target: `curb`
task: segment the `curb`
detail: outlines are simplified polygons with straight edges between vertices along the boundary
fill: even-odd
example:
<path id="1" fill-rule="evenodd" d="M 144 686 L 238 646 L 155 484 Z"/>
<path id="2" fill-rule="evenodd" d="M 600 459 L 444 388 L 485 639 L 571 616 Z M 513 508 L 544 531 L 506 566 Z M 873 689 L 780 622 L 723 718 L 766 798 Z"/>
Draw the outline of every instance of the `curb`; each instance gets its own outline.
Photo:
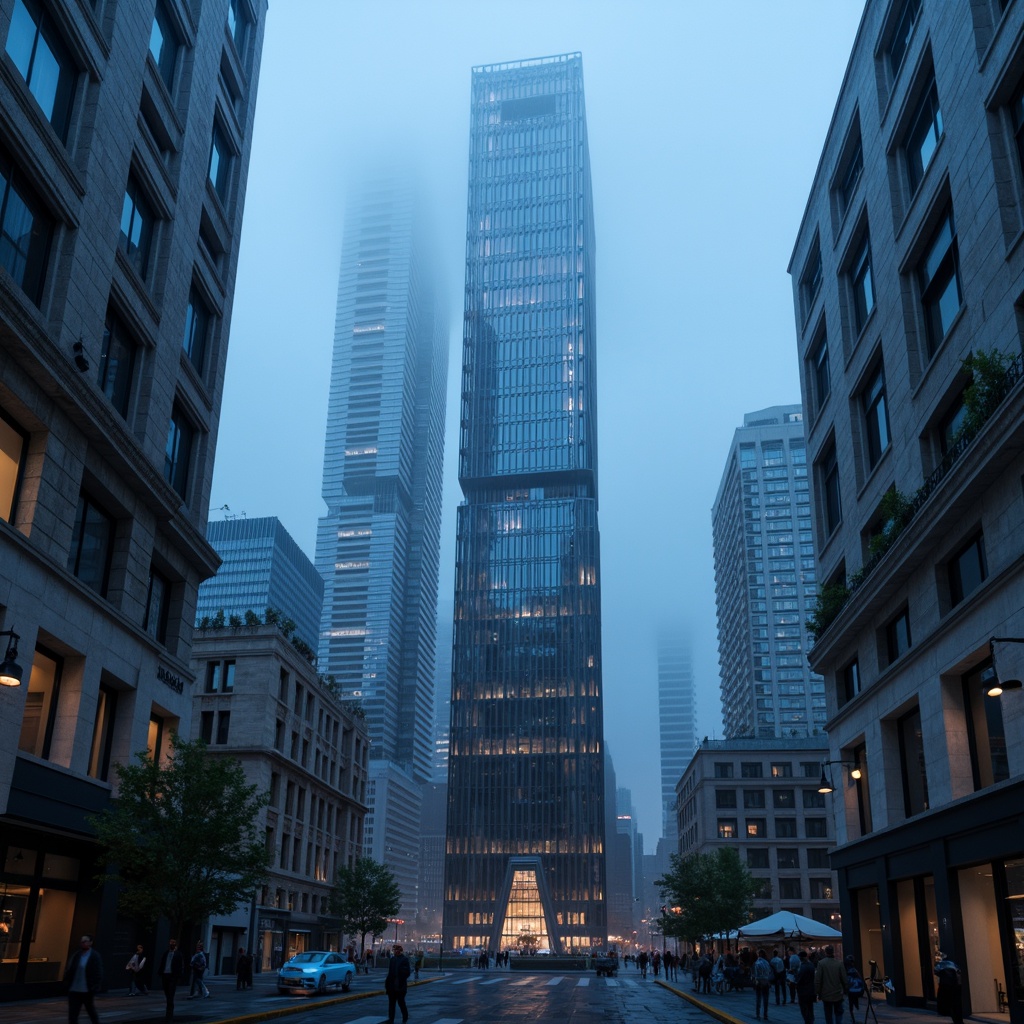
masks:
<path id="1" fill-rule="evenodd" d="M 658 978 L 654 978 L 655 983 L 683 999 L 723 1024 L 748 1024 L 744 1020 L 731 1015 L 697 999 L 688 993 Z"/>
<path id="2" fill-rule="evenodd" d="M 247 1014 L 210 1020 L 204 1024 L 255 1024 L 259 1022 L 273 1020 L 301 1013 L 309 1012 L 309 1006 L 303 1003 Z M 320 998 L 316 999 L 316 1008 L 331 1006 L 387 995 L 383 987 L 378 990 L 340 995 L 328 999 Z M 408 985 L 409 989 L 445 979 L 446 975 L 412 981 Z"/>

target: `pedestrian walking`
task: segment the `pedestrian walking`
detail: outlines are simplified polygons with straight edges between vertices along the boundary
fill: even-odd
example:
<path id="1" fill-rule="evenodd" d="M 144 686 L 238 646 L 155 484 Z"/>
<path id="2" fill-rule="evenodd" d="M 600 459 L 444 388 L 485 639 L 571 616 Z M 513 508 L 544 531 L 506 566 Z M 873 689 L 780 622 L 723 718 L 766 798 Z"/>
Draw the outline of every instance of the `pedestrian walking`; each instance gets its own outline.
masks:
<path id="1" fill-rule="evenodd" d="M 960 969 L 956 963 L 941 953 L 933 971 L 938 979 L 937 1000 L 936 1005 L 938 1015 L 951 1017 L 955 1024 L 963 1024 L 962 986 Z"/>
<path id="2" fill-rule="evenodd" d="M 798 955 L 799 965 L 795 973 L 795 985 L 799 1007 L 804 1024 L 814 1024 L 814 1004 L 816 1000 L 815 981 L 815 966 L 810 960 L 806 949 L 801 949 Z"/>
<path id="3" fill-rule="evenodd" d="M 130 959 L 126 967 L 130 980 L 128 996 L 135 996 L 138 994 L 137 989 L 144 995 L 148 993 L 148 989 L 138 976 L 144 968 L 146 961 L 142 944 L 138 944 L 135 953 Z"/>
<path id="4" fill-rule="evenodd" d="M 775 1005 L 785 1005 L 787 1001 L 786 980 L 786 965 L 778 949 L 773 949 L 771 958 L 769 962 L 773 972 L 772 984 L 774 989 Z"/>
<path id="5" fill-rule="evenodd" d="M 196 945 L 196 950 L 190 961 L 192 976 L 189 998 L 210 998 L 210 992 L 203 979 L 208 967 L 208 958 L 203 948 L 203 944 L 201 940 Z"/>
<path id="6" fill-rule="evenodd" d="M 388 999 L 388 1024 L 395 1024 L 395 1016 L 396 1004 L 402 1015 L 402 1023 L 406 1024 L 409 1016 L 405 1000 L 411 968 L 409 960 L 405 955 L 401 944 L 395 944 L 394 953 L 389 962 L 388 972 L 385 982 L 385 989 Z"/>
<path id="7" fill-rule="evenodd" d="M 92 948 L 92 937 L 88 934 L 81 936 L 79 950 L 69 956 L 63 978 L 68 987 L 68 1024 L 77 1024 L 81 1009 L 84 1007 L 92 1024 L 98 1024 L 98 1017 L 94 1003 L 94 996 L 101 990 L 103 974 L 101 957 L 98 952 Z"/>
<path id="8" fill-rule="evenodd" d="M 855 960 L 853 955 L 846 955 L 844 962 L 848 980 L 848 1003 L 852 1022 L 855 1013 L 859 1008 L 859 998 L 865 991 L 865 984 L 861 972 L 855 967 Z"/>
<path id="9" fill-rule="evenodd" d="M 242 991 L 252 987 L 252 957 L 245 951 L 244 947 L 239 947 L 236 959 L 235 974 L 236 972 L 236 991 Z"/>
<path id="10" fill-rule="evenodd" d="M 177 947 L 177 941 L 173 938 L 169 940 L 168 948 L 161 957 L 159 973 L 166 1003 L 165 1016 L 165 1024 L 172 1024 L 176 989 L 184 970 L 184 963 L 183 958 Z"/>
<path id="11" fill-rule="evenodd" d="M 768 1021 L 768 1011 L 769 995 L 773 977 L 772 969 L 764 949 L 758 949 L 756 958 L 752 967 L 752 978 L 755 995 L 755 1018 L 761 1021 L 763 1009 L 763 1019 Z"/>
<path id="12" fill-rule="evenodd" d="M 844 1000 L 849 988 L 849 980 L 844 966 L 834 959 L 834 947 L 828 944 L 824 949 L 824 955 L 820 958 L 815 971 L 815 992 L 823 1004 L 825 1024 L 842 1024 Z"/>

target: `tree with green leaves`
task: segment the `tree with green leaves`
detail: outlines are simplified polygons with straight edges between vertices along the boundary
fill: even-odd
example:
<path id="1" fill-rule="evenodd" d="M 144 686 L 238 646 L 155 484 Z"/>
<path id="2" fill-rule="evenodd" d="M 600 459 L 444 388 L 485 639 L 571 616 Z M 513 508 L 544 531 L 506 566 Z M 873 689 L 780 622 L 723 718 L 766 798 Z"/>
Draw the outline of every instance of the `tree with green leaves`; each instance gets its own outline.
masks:
<path id="1" fill-rule="evenodd" d="M 212 915 L 231 914 L 240 903 L 247 902 L 266 878 L 269 857 L 259 823 L 259 811 L 268 803 L 268 795 L 246 782 L 241 764 L 235 758 L 210 755 L 203 740 L 185 741 L 173 735 L 170 756 L 160 764 L 146 751 L 137 753 L 137 763 L 116 765 L 119 793 L 112 805 L 91 819 L 111 869 L 100 880 L 117 879 L 121 884 L 119 906 L 125 914 L 153 923 L 160 915 L 169 919 L 172 937 L 183 941 L 182 928 Z"/>
<path id="2" fill-rule="evenodd" d="M 356 860 L 354 867 L 340 867 L 329 901 L 330 913 L 340 918 L 341 931 L 345 934 L 360 935 L 360 954 L 365 953 L 365 936 L 370 933 L 374 938 L 385 933 L 389 918 L 395 917 L 401 908 L 401 891 L 390 869 L 370 858 L 362 857 Z"/>
<path id="3" fill-rule="evenodd" d="M 672 854 L 670 871 L 655 882 L 664 897 L 671 902 L 672 911 L 662 915 L 663 934 L 677 936 L 689 942 L 701 941 L 707 936 L 728 932 L 749 922 L 754 898 L 761 892 L 761 883 L 753 877 L 741 862 L 737 850 L 732 847 L 722 847 L 710 854 L 697 853 L 682 857 Z"/>

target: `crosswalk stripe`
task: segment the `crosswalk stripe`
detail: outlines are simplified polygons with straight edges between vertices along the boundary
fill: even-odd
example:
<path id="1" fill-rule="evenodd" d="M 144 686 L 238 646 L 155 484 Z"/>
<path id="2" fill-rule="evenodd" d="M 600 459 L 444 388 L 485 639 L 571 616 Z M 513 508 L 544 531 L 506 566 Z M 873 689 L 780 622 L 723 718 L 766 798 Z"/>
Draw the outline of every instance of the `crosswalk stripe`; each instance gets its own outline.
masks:
<path id="1" fill-rule="evenodd" d="M 606 983 L 610 986 L 617 986 L 621 985 L 619 981 L 613 978 L 608 978 Z"/>
<path id="2" fill-rule="evenodd" d="M 563 980 L 564 980 L 562 976 L 557 976 L 546 982 L 549 987 L 559 984 Z"/>
<path id="3" fill-rule="evenodd" d="M 458 985 L 470 984 L 471 983 L 477 982 L 481 979 L 477 976 L 465 978 L 454 981 L 453 984 Z"/>
<path id="4" fill-rule="evenodd" d="M 577 987 L 584 987 L 589 986 L 591 980 L 589 977 L 585 977 L 578 980 Z"/>
<path id="5" fill-rule="evenodd" d="M 483 985 L 493 985 L 505 982 L 509 979 L 503 977 L 499 977 L 480 983 Z"/>
<path id="6" fill-rule="evenodd" d="M 346 1021 L 345 1024 L 380 1024 L 381 1016 L 377 1015 L 378 1016 L 365 1016 Z"/>
<path id="7" fill-rule="evenodd" d="M 523 986 L 531 984 L 536 980 L 532 978 L 525 978 L 519 981 L 513 982 L 513 986 Z"/>

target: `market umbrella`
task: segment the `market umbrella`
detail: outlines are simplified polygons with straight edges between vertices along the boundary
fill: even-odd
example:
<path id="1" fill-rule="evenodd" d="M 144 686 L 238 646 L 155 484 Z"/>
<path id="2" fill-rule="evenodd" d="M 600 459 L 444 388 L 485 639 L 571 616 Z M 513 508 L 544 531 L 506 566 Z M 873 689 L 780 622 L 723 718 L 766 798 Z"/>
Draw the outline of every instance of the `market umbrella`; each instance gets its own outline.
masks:
<path id="1" fill-rule="evenodd" d="M 781 911 L 738 928 L 738 936 L 746 938 L 769 938 L 826 939 L 839 940 L 843 937 L 841 932 L 827 925 L 804 916 L 788 911 Z"/>

